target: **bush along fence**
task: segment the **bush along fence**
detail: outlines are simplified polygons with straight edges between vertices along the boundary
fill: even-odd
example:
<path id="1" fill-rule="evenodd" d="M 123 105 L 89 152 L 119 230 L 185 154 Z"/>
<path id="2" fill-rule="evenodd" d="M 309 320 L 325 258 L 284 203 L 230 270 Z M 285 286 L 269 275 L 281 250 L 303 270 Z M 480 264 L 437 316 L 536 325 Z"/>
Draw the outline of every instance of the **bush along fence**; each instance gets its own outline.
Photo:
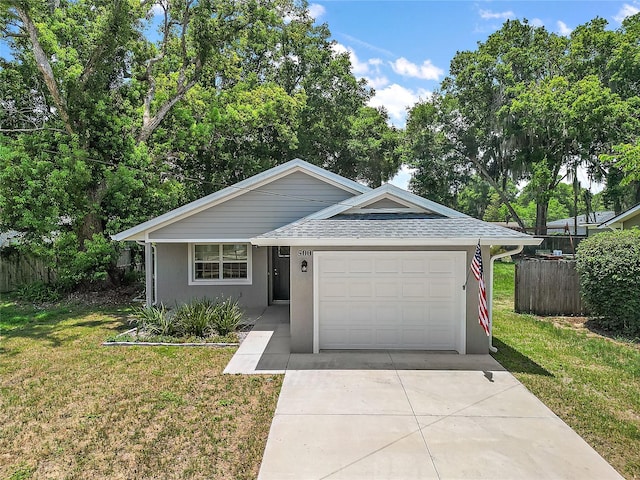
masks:
<path id="1" fill-rule="evenodd" d="M 575 261 L 525 258 L 516 262 L 515 285 L 515 310 L 519 313 L 530 313 L 544 316 L 559 315 L 582 316 L 587 314 L 587 309 L 580 293 L 580 281 Z"/>
<path id="2" fill-rule="evenodd" d="M 29 254 L 24 254 L 13 248 L 0 249 L 0 293 L 4 293 L 16 290 L 25 284 L 40 283 L 47 284 L 54 283 L 56 279 L 56 274 L 54 270 L 50 268 L 45 260 Z"/>
<path id="3" fill-rule="evenodd" d="M 51 268 L 48 262 L 44 259 L 29 253 L 24 253 L 12 246 L 0 248 L 0 293 L 4 293 L 17 291 L 29 285 L 51 285 L 55 284 L 58 278 L 55 268 Z M 135 257 L 130 249 L 124 249 L 118 258 L 116 267 L 124 271 L 140 272 L 144 272 L 144 263 L 136 263 L 137 258 Z"/>

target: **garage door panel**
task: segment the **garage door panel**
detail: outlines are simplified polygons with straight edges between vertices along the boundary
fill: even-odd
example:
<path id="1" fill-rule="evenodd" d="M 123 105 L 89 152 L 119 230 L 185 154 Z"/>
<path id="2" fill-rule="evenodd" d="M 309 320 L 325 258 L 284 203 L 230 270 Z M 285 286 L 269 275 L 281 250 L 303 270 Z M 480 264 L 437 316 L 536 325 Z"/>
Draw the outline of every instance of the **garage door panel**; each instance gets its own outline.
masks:
<path id="1" fill-rule="evenodd" d="M 464 321 L 464 293 L 461 287 L 464 282 L 466 253 L 462 252 L 319 252 L 315 270 L 316 294 L 317 349 L 399 349 L 422 350 L 463 350 L 461 343 Z"/>
<path id="2" fill-rule="evenodd" d="M 425 304 L 416 302 L 412 304 L 401 304 L 401 318 L 399 323 L 404 327 L 417 326 L 423 326 L 427 323 L 428 317 L 428 310 Z"/>
<path id="3" fill-rule="evenodd" d="M 400 306 L 396 304 L 388 303 L 377 303 L 375 306 L 375 326 L 388 325 L 396 328 L 400 318 Z"/>
<path id="4" fill-rule="evenodd" d="M 436 281 L 432 281 L 429 286 L 428 293 L 430 299 L 452 299 L 457 294 L 453 278 L 440 278 Z"/>
<path id="5" fill-rule="evenodd" d="M 408 274 L 415 273 L 423 274 L 428 271 L 428 263 L 427 259 L 412 259 L 406 258 L 401 260 L 402 269 L 402 273 Z"/>
<path id="6" fill-rule="evenodd" d="M 328 299 L 343 299 L 347 298 L 349 281 L 341 280 L 334 280 L 323 283 L 321 291 L 322 297 Z"/>
<path id="7" fill-rule="evenodd" d="M 348 265 L 349 273 L 352 274 L 369 273 L 373 273 L 373 259 L 355 259 L 353 258 L 348 260 Z"/>
<path id="8" fill-rule="evenodd" d="M 352 298 L 364 297 L 369 298 L 373 297 L 374 288 L 372 280 L 367 280 L 355 279 L 349 283 L 348 287 L 349 297 Z"/>
<path id="9" fill-rule="evenodd" d="M 338 274 L 343 274 L 348 271 L 347 266 L 343 260 L 329 258 L 324 261 L 319 265 L 320 273 L 322 275 L 337 273 Z"/>
<path id="10" fill-rule="evenodd" d="M 402 299 L 413 299 L 417 298 L 424 299 L 427 292 L 427 279 L 402 279 Z"/>
<path id="11" fill-rule="evenodd" d="M 377 279 L 375 282 L 375 297 L 381 299 L 398 299 L 400 295 L 400 286 L 397 281 L 390 280 L 384 279 Z"/>
<path id="12" fill-rule="evenodd" d="M 400 272 L 399 261 L 396 257 L 389 258 L 375 258 L 375 274 L 396 274 Z"/>
<path id="13" fill-rule="evenodd" d="M 451 259 L 438 259 L 434 258 L 429 262 L 429 266 L 428 273 L 433 274 L 454 274 L 455 270 L 455 261 Z"/>

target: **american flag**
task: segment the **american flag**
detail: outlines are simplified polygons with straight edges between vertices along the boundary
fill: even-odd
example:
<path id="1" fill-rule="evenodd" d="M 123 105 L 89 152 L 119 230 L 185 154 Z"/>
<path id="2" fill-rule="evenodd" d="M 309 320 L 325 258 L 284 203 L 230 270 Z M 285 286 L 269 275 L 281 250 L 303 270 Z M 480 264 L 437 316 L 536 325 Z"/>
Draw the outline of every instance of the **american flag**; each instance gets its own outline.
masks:
<path id="1" fill-rule="evenodd" d="M 479 322 L 488 337 L 490 335 L 489 326 L 489 317 L 487 305 L 486 293 L 483 272 L 482 257 L 481 253 L 480 242 L 478 242 L 474 256 L 471 265 L 471 269 L 475 277 L 479 283 Z"/>

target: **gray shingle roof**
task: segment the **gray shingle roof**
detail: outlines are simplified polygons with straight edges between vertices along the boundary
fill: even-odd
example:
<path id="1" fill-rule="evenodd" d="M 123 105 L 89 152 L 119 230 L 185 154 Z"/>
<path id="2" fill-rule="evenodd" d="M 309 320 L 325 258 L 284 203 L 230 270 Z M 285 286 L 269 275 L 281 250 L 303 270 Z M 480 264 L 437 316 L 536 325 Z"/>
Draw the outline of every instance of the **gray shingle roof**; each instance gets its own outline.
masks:
<path id="1" fill-rule="evenodd" d="M 342 220 L 339 216 L 323 220 L 302 220 L 279 228 L 256 237 L 260 239 L 308 238 L 313 239 L 335 239 L 339 238 L 354 239 L 418 239 L 431 238 L 436 239 L 459 238 L 478 238 L 487 237 L 518 240 L 532 238 L 531 236 L 509 229 L 471 218 L 399 218 L 395 216 L 389 216 L 383 219 L 371 219 L 361 215 L 344 215 Z"/>

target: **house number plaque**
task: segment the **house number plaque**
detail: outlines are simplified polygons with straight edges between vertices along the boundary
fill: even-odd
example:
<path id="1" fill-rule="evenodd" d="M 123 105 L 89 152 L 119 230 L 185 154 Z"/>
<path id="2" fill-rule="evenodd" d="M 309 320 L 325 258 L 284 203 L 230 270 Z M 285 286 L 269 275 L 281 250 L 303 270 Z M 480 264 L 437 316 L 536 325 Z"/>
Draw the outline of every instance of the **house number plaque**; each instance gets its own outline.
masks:
<path id="1" fill-rule="evenodd" d="M 298 256 L 305 257 L 307 257 L 312 255 L 312 251 L 310 250 L 298 250 Z"/>

